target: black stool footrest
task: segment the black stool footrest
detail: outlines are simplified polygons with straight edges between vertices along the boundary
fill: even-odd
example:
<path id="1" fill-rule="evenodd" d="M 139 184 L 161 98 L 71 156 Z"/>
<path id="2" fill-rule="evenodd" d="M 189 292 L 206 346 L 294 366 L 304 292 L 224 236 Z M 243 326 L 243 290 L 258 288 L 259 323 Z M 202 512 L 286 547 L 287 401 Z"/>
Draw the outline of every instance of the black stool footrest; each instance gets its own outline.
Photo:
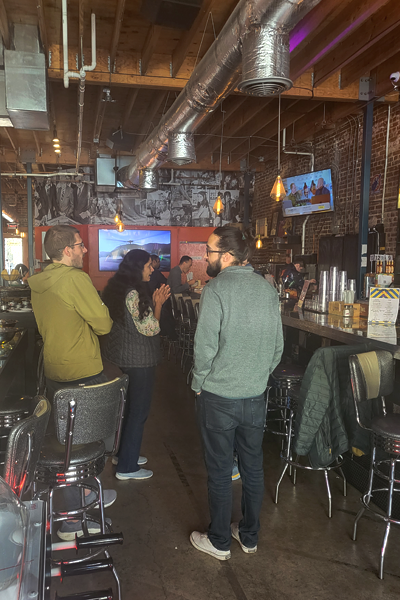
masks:
<path id="1" fill-rule="evenodd" d="M 85 574 L 109 570 L 113 570 L 113 560 L 110 556 L 109 558 L 95 560 L 91 561 L 87 561 L 80 563 L 62 563 L 60 567 L 61 569 L 61 574 L 62 578 L 69 576 L 83 575 Z"/>
<path id="2" fill-rule="evenodd" d="M 105 590 L 100 590 L 96 591 L 79 593 L 66 596 L 59 596 L 56 592 L 55 600 L 113 600 L 113 592 L 111 588 Z"/>
<path id="3" fill-rule="evenodd" d="M 110 545 L 123 544 L 123 533 L 108 533 L 106 534 L 100 534 L 92 535 L 88 537 L 81 537 L 76 539 L 76 546 L 77 550 L 87 549 L 85 548 L 100 547 L 106 545 Z"/>

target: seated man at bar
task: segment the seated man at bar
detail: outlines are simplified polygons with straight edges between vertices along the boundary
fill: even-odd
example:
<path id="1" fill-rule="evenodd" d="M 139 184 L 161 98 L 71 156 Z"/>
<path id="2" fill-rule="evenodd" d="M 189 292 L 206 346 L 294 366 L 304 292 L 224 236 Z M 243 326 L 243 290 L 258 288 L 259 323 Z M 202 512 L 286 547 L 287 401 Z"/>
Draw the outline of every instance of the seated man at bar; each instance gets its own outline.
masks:
<path id="1" fill-rule="evenodd" d="M 162 285 L 167 283 L 167 279 L 160 270 L 160 259 L 158 255 L 152 254 L 154 255 L 150 255 L 151 263 L 153 270 L 150 276 L 149 285 L 152 293 Z"/>
<path id="2" fill-rule="evenodd" d="M 112 323 L 108 309 L 101 300 L 88 275 L 82 271 L 84 255 L 87 251 L 77 229 L 67 225 L 57 225 L 47 230 L 44 241 L 44 249 L 53 262 L 41 272 L 30 277 L 28 283 L 32 292 L 31 296 L 32 306 L 39 330 L 44 342 L 44 372 L 46 379 L 47 396 L 51 403 L 56 390 L 82 384 L 93 385 L 108 381 L 103 369 L 98 336 L 110 333 Z M 80 522 L 64 521 L 57 533 L 60 538 L 68 540 L 83 534 Z M 64 500 L 69 510 L 80 505 L 80 491 L 73 487 L 63 491 Z M 112 490 L 104 490 L 104 507 L 110 506 L 116 500 L 116 492 Z M 89 533 L 99 532 L 99 527 L 93 523 L 92 529 L 89 522 Z M 87 495 L 88 503 L 94 500 L 90 497 L 92 493 Z"/>
<path id="3" fill-rule="evenodd" d="M 188 274 L 192 265 L 192 259 L 190 256 L 184 255 L 180 260 L 179 264 L 171 269 L 167 282 L 170 288 L 171 293 L 175 294 L 189 291 L 192 286 L 193 288 L 196 284 L 196 280 L 193 279 L 182 284 L 181 278 L 182 274 Z"/>
<path id="4" fill-rule="evenodd" d="M 208 493 L 211 522 L 207 533 L 193 531 L 189 539 L 195 548 L 219 560 L 230 559 L 231 536 L 237 540 L 245 553 L 255 553 L 257 549 L 260 513 L 264 490 L 263 457 L 262 445 L 266 406 L 264 394 L 270 374 L 280 361 L 283 349 L 283 339 L 278 294 L 266 280 L 255 274 L 251 265 L 244 266 L 251 258 L 252 240 L 235 227 L 218 227 L 208 239 L 206 250 L 207 274 L 214 278 L 204 289 L 201 297 L 199 318 L 194 341 L 194 366 L 192 388 L 196 394 L 196 413 L 203 444 L 204 457 L 208 473 Z M 232 458 L 234 446 L 237 450 L 242 481 L 242 520 L 238 523 L 231 523 L 232 499 Z"/>

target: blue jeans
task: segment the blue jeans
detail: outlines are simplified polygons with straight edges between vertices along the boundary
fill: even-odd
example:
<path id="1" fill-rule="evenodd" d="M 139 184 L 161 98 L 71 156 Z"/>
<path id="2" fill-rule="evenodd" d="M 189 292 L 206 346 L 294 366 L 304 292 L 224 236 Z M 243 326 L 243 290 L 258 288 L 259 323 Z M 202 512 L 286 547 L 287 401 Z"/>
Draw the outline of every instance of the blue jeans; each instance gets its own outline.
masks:
<path id="1" fill-rule="evenodd" d="M 264 488 L 263 459 L 262 445 L 266 408 L 265 395 L 242 399 L 227 399 L 203 390 L 196 398 L 196 415 L 202 438 L 205 461 L 208 473 L 208 493 L 211 522 L 209 528 L 208 535 L 211 542 L 217 549 L 224 551 L 230 549 L 231 539 L 230 527 L 232 507 L 232 459 L 234 447 L 236 447 L 239 459 L 239 468 L 242 480 L 242 518 L 239 524 L 240 537 L 243 544 L 250 548 L 256 546 L 260 527 L 259 516 L 262 503 Z"/>
<path id="2" fill-rule="evenodd" d="M 154 384 L 156 367 L 134 368 L 122 368 L 122 371 L 129 376 L 129 382 L 126 407 L 125 411 L 121 441 L 118 453 L 118 472 L 125 473 L 137 472 L 140 468 L 137 463 L 139 458 L 143 434 L 144 426 L 149 414 Z"/>

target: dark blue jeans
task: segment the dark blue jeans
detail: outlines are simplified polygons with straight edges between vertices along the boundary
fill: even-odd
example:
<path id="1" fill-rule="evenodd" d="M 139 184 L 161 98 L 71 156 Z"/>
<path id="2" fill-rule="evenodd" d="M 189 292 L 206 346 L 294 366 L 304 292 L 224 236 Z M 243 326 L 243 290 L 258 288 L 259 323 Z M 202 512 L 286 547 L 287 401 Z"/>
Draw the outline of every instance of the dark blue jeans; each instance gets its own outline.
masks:
<path id="1" fill-rule="evenodd" d="M 149 414 L 154 384 L 156 367 L 136 368 L 122 368 L 123 372 L 129 375 L 129 382 L 126 407 L 123 423 L 123 427 L 120 447 L 118 453 L 118 466 L 117 471 L 123 473 L 137 472 L 140 468 L 137 463 L 139 457 L 143 434 L 144 426 Z"/>
<path id="2" fill-rule="evenodd" d="M 232 507 L 232 462 L 233 450 L 235 445 L 239 458 L 239 466 L 242 482 L 242 518 L 239 524 L 240 539 L 246 547 L 256 547 L 260 527 L 259 516 L 261 508 L 264 490 L 263 457 L 262 446 L 266 407 L 264 395 L 243 399 L 227 399 L 203 390 L 196 400 L 196 411 L 198 424 L 202 437 L 205 460 L 208 473 L 208 493 L 211 522 L 209 527 L 208 536 L 213 545 L 220 550 L 229 550 L 231 542 L 231 534 L 230 527 Z"/>

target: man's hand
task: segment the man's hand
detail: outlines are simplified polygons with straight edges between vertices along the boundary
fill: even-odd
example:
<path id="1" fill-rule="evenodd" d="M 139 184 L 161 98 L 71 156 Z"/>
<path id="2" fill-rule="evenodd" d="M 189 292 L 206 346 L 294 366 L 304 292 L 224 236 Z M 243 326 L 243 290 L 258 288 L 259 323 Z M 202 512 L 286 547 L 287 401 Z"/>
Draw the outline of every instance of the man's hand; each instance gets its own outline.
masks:
<path id="1" fill-rule="evenodd" d="M 192 279 L 194 280 L 188 281 L 189 286 L 191 287 L 195 287 L 197 283 L 197 280 L 196 280 Z"/>
<path id="2" fill-rule="evenodd" d="M 157 306 L 162 306 L 169 297 L 170 297 L 171 293 L 169 285 L 166 284 L 162 284 L 159 288 L 155 290 L 152 297 L 154 305 Z"/>

